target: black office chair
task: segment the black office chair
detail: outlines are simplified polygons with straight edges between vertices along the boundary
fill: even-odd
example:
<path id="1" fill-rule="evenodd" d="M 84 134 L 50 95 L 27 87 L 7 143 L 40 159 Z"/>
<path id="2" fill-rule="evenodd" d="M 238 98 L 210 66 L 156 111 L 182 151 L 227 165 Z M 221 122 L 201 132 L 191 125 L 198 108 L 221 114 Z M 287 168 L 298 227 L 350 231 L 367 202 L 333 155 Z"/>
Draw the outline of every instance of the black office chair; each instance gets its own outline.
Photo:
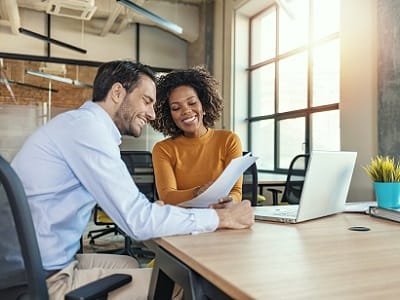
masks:
<path id="1" fill-rule="evenodd" d="M 250 200 L 252 206 L 257 206 L 258 204 L 258 171 L 257 166 L 255 161 L 243 174 L 242 193 L 242 198 Z M 243 152 L 243 155 L 247 154 L 249 152 Z"/>
<path id="2" fill-rule="evenodd" d="M 309 154 L 301 154 L 294 157 L 291 162 L 288 171 L 286 181 L 281 200 L 281 202 L 286 202 L 289 204 L 299 204 L 300 199 L 303 186 L 309 158 Z M 268 191 L 272 192 L 273 200 L 273 205 L 278 205 L 278 194 L 283 192 L 281 190 L 272 188 L 267 188 Z"/>
<path id="3" fill-rule="evenodd" d="M 155 183 L 153 165 L 152 159 L 152 155 L 150 151 L 121 151 L 121 158 L 125 163 L 136 184 L 141 192 L 146 195 L 149 200 L 153 202 L 158 200 L 158 196 Z"/>
<path id="4" fill-rule="evenodd" d="M 95 240 L 103 236 L 110 234 L 117 235 L 121 235 L 124 240 L 124 248 L 119 248 L 104 250 L 97 250 L 96 253 L 109 253 L 116 254 L 129 255 L 134 256 L 134 253 L 132 249 L 132 244 L 131 240 L 108 216 L 97 203 L 93 211 L 93 218 L 94 224 L 98 226 L 102 226 L 102 229 L 96 229 L 88 231 L 89 244 L 93 245 L 95 244 Z"/>
<path id="5" fill-rule="evenodd" d="M 30 210 L 22 184 L 17 175 L 8 162 L 0 156 L 0 217 L 2 222 L 8 226 L 0 226 L 0 299 L 33 299 L 48 300 L 48 293 L 41 258 Z M 108 293 L 125 284 L 131 281 L 131 276 L 124 274 L 117 274 L 92 282 L 65 295 L 65 299 L 106 299 Z"/>
<path id="6" fill-rule="evenodd" d="M 124 237 L 124 247 L 120 248 L 96 251 L 102 253 L 109 253 L 130 255 L 136 258 L 143 257 L 151 259 L 154 255 L 153 251 L 148 250 L 140 243 L 134 241 L 113 222 L 101 208 L 98 204 L 94 207 L 93 219 L 95 225 L 102 226 L 103 228 L 89 231 L 88 236 L 90 244 L 94 245 L 96 239 L 109 234 L 120 235 Z M 137 186 L 142 193 L 152 202 L 158 199 L 155 185 L 151 151 L 121 151 L 121 158 L 125 163 Z"/>

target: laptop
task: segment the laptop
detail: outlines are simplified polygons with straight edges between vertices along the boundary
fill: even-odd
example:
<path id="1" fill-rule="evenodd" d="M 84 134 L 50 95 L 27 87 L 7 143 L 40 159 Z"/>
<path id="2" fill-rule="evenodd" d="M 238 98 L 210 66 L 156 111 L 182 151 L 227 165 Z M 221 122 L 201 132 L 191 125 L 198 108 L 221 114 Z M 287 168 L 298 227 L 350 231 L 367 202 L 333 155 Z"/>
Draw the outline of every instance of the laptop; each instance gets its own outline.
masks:
<path id="1" fill-rule="evenodd" d="M 357 155 L 357 152 L 333 151 L 313 151 L 310 156 L 300 199 L 299 205 L 258 206 L 254 208 L 255 220 L 274 221 L 288 223 L 297 223 L 330 215 L 345 211 L 345 204 Z"/>

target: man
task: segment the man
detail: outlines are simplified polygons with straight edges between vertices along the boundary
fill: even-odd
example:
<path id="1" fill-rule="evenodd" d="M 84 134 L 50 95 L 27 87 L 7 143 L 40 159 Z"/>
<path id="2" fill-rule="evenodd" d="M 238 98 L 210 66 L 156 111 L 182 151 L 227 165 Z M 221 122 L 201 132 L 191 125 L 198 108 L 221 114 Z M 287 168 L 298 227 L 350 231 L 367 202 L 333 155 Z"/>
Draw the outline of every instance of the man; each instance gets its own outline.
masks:
<path id="1" fill-rule="evenodd" d="M 248 201 L 230 205 L 219 209 L 185 209 L 173 206 L 151 203 L 138 190 L 120 156 L 119 146 L 122 133 L 138 137 L 146 123 L 156 117 L 153 108 L 156 97 L 155 77 L 151 70 L 142 64 L 125 61 L 113 61 L 102 65 L 98 70 L 93 87 L 93 100 L 85 103 L 78 109 L 63 113 L 53 119 L 34 133 L 27 140 L 12 162 L 13 167 L 22 180 L 31 210 L 48 284 L 50 299 L 62 299 L 65 293 L 86 283 L 113 273 L 127 273 L 133 276 L 132 283 L 110 294 L 110 299 L 146 299 L 151 275 L 151 269 L 139 268 L 136 260 L 128 256 L 105 254 L 76 254 L 80 246 L 80 239 L 88 223 L 94 205 L 98 203 L 120 228 L 136 240 L 141 240 L 170 235 L 210 232 L 220 228 L 229 228 L 238 229 L 250 227 L 254 222 L 253 212 Z"/>

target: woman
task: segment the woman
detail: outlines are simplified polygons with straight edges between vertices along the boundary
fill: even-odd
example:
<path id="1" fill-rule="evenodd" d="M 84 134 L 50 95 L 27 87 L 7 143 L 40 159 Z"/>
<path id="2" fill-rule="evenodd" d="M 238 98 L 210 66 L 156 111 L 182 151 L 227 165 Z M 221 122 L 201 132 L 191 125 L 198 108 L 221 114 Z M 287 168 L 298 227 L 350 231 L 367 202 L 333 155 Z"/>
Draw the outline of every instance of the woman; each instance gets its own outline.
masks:
<path id="1" fill-rule="evenodd" d="M 204 191 L 222 172 L 232 159 L 242 156 L 242 148 L 240 138 L 234 133 L 227 130 L 218 130 L 212 129 L 216 121 L 220 118 L 223 107 L 223 100 L 218 91 L 218 82 L 202 67 L 194 67 L 194 68 L 182 71 L 173 71 L 160 78 L 157 89 L 157 100 L 155 106 L 156 119 L 151 122 L 154 129 L 170 137 L 154 145 L 152 153 L 157 190 L 160 198 L 167 204 L 177 204 L 192 199 Z M 242 176 L 235 184 L 228 197 L 235 202 L 241 201 L 242 195 Z"/>

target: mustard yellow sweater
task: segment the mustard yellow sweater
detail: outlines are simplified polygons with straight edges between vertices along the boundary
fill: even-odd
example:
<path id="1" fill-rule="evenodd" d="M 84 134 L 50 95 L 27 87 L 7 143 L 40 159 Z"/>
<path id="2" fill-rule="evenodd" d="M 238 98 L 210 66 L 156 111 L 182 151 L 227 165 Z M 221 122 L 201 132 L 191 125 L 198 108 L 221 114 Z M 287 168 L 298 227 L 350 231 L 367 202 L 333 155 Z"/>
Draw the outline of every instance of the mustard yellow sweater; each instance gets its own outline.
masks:
<path id="1" fill-rule="evenodd" d="M 178 204 L 193 198 L 193 192 L 196 187 L 217 179 L 222 172 L 232 159 L 238 157 L 242 156 L 242 148 L 240 139 L 235 133 L 225 130 L 219 130 L 209 129 L 206 134 L 198 138 L 189 138 L 184 136 L 180 136 L 175 138 L 168 138 L 156 144 L 153 149 L 152 154 L 156 185 L 159 198 L 167 204 Z M 241 201 L 242 197 L 242 176 L 235 184 L 230 193 L 236 202 Z"/>

